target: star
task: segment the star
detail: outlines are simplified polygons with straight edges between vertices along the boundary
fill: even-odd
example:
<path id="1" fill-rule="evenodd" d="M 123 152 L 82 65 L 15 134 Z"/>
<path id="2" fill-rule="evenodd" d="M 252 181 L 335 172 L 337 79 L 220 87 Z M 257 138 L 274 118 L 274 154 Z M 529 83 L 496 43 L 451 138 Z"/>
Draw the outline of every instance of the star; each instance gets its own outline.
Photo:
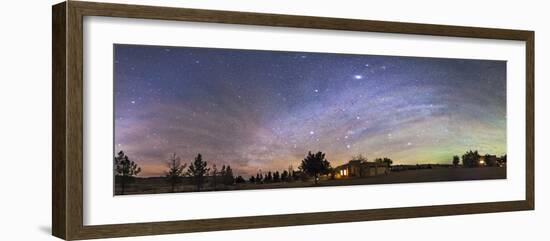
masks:
<path id="1" fill-rule="evenodd" d="M 361 79 L 364 77 L 361 75 L 354 75 L 354 78 L 357 79 Z"/>
<path id="2" fill-rule="evenodd" d="M 132 99 L 131 104 L 135 104 L 136 102 L 137 101 L 133 100 Z"/>

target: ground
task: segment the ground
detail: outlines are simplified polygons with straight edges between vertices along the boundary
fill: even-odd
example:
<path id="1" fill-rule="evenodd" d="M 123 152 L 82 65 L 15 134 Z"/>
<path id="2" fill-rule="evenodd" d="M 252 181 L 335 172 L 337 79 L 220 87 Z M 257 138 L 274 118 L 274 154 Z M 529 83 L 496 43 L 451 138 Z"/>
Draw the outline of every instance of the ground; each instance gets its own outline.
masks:
<path id="1" fill-rule="evenodd" d="M 381 175 L 373 177 L 355 178 L 351 178 L 335 180 L 322 180 L 316 185 L 311 181 L 296 181 L 288 183 L 284 182 L 264 184 L 254 184 L 248 183 L 232 185 L 224 185 L 220 184 L 216 186 L 216 191 L 229 190 L 240 190 L 263 189 L 326 186 L 363 185 L 374 184 L 414 183 L 423 182 L 454 181 L 477 180 L 506 179 L 506 168 L 494 167 L 486 167 L 484 168 L 441 168 L 401 171 L 402 172 L 392 172 L 386 175 Z M 170 192 L 170 184 L 166 182 L 164 178 L 137 178 L 133 183 L 127 184 L 125 194 L 144 194 L 165 193 Z M 196 191 L 196 187 L 189 184 L 179 184 L 175 192 L 191 192 Z M 201 191 L 214 191 L 213 186 L 206 182 Z M 119 183 L 116 184 L 116 193 L 119 194 L 121 189 Z"/>

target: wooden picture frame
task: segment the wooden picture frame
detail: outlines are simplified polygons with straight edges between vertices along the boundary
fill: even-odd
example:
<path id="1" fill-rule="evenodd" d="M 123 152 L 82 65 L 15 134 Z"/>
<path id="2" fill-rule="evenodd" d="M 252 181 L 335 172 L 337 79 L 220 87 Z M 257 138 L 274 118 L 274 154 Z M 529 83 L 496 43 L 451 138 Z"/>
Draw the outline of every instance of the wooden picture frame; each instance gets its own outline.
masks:
<path id="1" fill-rule="evenodd" d="M 53 61 L 52 74 L 53 85 L 52 194 L 52 232 L 54 236 L 68 240 L 181 233 L 256 228 L 378 220 L 437 216 L 529 210 L 534 210 L 534 31 L 529 31 L 452 26 L 316 17 L 205 10 L 86 2 L 67 1 L 53 6 L 52 23 L 53 27 L 52 56 Z M 525 200 L 466 204 L 427 206 L 294 214 L 175 221 L 87 226 L 83 224 L 83 16 L 100 16 L 219 23 L 323 29 L 458 37 L 524 41 L 526 45 L 525 53 L 526 67 L 526 113 Z"/>

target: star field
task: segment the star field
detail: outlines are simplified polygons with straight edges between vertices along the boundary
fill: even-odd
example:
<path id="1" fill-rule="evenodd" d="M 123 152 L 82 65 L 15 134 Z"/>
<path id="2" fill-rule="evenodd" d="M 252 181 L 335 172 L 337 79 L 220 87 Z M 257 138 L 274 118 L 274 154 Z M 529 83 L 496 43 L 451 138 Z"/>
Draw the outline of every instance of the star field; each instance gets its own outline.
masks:
<path id="1" fill-rule="evenodd" d="M 449 163 L 454 155 L 460 155 L 470 149 L 476 149 L 483 153 L 506 154 L 506 61 L 402 57 L 316 53 L 125 45 L 115 45 L 115 151 L 123 150 L 142 166 L 144 176 L 162 175 L 169 155 L 175 152 L 187 163 L 200 152 L 209 164 L 230 165 L 238 175 L 250 175 L 260 170 L 283 170 L 292 164 L 295 168 L 308 151 L 324 151 L 334 167 L 347 161 L 354 155 L 363 154 L 371 160 L 377 157 L 390 157 L 397 163 L 409 164 L 424 163 Z"/>

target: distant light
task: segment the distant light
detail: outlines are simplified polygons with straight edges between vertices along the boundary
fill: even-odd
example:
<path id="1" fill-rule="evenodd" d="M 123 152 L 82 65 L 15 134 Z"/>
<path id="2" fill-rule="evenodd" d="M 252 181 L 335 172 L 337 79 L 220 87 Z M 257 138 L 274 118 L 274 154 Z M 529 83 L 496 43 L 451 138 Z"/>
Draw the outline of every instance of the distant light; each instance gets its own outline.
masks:
<path id="1" fill-rule="evenodd" d="M 364 77 L 361 75 L 354 75 L 354 78 L 357 79 L 361 79 Z"/>

